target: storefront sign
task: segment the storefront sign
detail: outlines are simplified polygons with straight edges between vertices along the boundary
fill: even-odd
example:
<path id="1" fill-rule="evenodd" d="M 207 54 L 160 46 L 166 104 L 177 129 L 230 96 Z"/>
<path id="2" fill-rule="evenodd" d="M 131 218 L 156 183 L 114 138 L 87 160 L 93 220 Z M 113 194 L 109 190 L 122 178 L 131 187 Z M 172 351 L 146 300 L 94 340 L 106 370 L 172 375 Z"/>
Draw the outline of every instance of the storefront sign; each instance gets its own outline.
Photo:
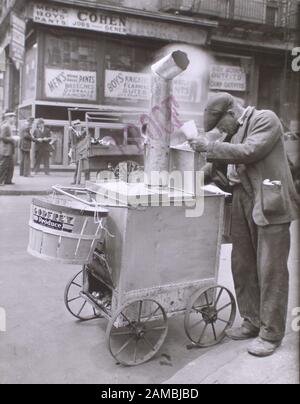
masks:
<path id="1" fill-rule="evenodd" d="M 150 100 L 151 92 L 151 76 L 148 74 L 137 73 L 106 70 L 105 79 L 105 97 L 109 98 L 113 98 L 133 100 Z"/>
<path id="2" fill-rule="evenodd" d="M 213 65 L 211 69 L 210 82 L 210 89 L 213 90 L 238 91 L 242 91 L 240 92 L 246 91 L 247 87 L 246 73 L 241 67 L 224 65 Z"/>
<path id="3" fill-rule="evenodd" d="M 97 101 L 97 93 L 96 72 L 77 71 L 54 69 L 46 69 L 45 76 L 45 94 L 47 98 L 62 99 L 75 99 Z"/>
<path id="4" fill-rule="evenodd" d="M 105 79 L 105 97 L 109 98 L 133 100 L 142 100 L 149 101 L 151 97 L 151 82 L 152 78 L 150 74 L 127 72 L 106 70 Z M 197 80 L 189 80 L 185 78 L 179 78 L 174 80 L 173 87 L 173 95 L 178 102 L 195 103 L 201 102 L 201 88 L 202 90 L 201 82 Z"/>
<path id="5" fill-rule="evenodd" d="M 144 19 L 139 19 L 121 14 L 110 14 L 99 10 L 83 9 L 73 9 L 65 7 L 60 7 L 50 6 L 40 3 L 33 5 L 33 21 L 41 24 L 71 28 L 110 33 L 113 34 L 138 36 L 164 39 L 166 40 L 193 43 L 199 45 L 205 44 L 207 39 L 207 33 L 195 27 L 187 27 L 183 30 L 179 24 L 153 21 Z"/>
<path id="6" fill-rule="evenodd" d="M 18 69 L 23 62 L 25 51 L 25 33 L 26 25 L 25 21 L 21 19 L 13 13 L 11 15 L 11 31 L 10 52 L 10 56 Z"/>
<path id="7" fill-rule="evenodd" d="M 202 84 L 200 80 L 194 79 L 189 80 L 185 78 L 179 78 L 175 79 L 173 83 L 173 93 L 174 97 L 178 102 L 193 103 L 200 103 L 202 99 Z"/>

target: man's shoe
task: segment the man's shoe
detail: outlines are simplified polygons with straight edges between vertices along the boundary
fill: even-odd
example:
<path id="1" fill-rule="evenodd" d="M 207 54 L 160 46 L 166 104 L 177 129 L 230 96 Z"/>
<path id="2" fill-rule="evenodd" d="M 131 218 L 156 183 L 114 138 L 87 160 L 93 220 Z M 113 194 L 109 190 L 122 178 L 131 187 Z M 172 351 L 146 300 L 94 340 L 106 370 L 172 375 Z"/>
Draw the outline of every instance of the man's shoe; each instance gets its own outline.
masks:
<path id="1" fill-rule="evenodd" d="M 226 336 L 231 339 L 237 341 L 239 341 L 251 339 L 258 337 L 260 330 L 256 329 L 250 330 L 248 328 L 241 326 L 243 327 L 236 328 L 232 328 L 226 331 Z"/>
<path id="2" fill-rule="evenodd" d="M 4 184 L 6 185 L 15 185 L 15 183 L 11 182 L 7 183 Z"/>
<path id="3" fill-rule="evenodd" d="M 261 339 L 259 336 L 252 344 L 248 349 L 248 353 L 251 355 L 262 358 L 267 357 L 273 355 L 276 351 L 281 345 L 281 342 L 272 342 Z"/>

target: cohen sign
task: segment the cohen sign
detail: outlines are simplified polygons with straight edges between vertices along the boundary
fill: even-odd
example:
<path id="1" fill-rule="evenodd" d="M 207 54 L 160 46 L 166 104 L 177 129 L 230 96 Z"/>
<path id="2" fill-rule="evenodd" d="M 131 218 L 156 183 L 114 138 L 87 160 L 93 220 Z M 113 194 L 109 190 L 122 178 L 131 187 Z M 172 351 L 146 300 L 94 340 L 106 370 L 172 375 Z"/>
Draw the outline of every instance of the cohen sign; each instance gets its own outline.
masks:
<path id="1" fill-rule="evenodd" d="M 36 3 L 33 7 L 33 21 L 40 24 L 102 32 L 121 35 L 141 36 L 145 37 L 162 38 L 173 41 L 177 41 L 193 43 L 199 45 L 205 44 L 207 39 L 207 33 L 196 27 L 186 27 L 183 31 L 180 24 L 140 19 L 120 14 L 116 14 L 106 13 L 101 11 L 84 8 L 77 9 L 73 8 L 50 6 L 40 3 Z"/>
<path id="2" fill-rule="evenodd" d="M 34 6 L 33 17 L 34 21 L 40 23 L 64 27 L 70 27 L 89 30 L 107 32 L 112 32 L 120 34 L 126 34 L 127 18 L 124 16 L 117 16 L 83 10 L 77 10 L 66 8 L 49 6 L 41 4 L 35 4 Z"/>

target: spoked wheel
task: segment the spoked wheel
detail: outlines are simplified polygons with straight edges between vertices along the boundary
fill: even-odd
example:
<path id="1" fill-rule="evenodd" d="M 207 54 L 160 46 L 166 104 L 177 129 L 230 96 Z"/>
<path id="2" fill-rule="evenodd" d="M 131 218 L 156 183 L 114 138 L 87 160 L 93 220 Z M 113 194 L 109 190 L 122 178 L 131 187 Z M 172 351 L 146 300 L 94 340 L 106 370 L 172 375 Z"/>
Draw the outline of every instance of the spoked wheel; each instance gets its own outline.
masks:
<path id="1" fill-rule="evenodd" d="M 65 290 L 65 294 L 64 298 L 67 309 L 74 317 L 82 321 L 87 321 L 102 317 L 100 313 L 88 302 L 82 296 L 85 279 L 85 270 L 81 270 L 74 278 L 73 277 L 67 285 Z"/>
<path id="2" fill-rule="evenodd" d="M 235 300 L 231 292 L 225 288 L 220 286 L 219 286 L 201 290 L 193 295 L 187 309 L 185 317 L 185 330 L 188 337 L 193 343 L 195 346 L 203 348 L 216 345 L 224 339 L 226 330 L 232 327 L 236 316 L 236 305 Z"/>
<path id="3" fill-rule="evenodd" d="M 120 163 L 116 166 L 116 167 L 114 171 L 115 177 L 120 180 L 125 182 L 129 182 L 131 177 L 134 175 L 132 174 L 138 173 L 142 170 L 139 164 L 133 161 L 125 161 Z"/>
<path id="4" fill-rule="evenodd" d="M 137 366 L 149 361 L 156 355 L 162 346 L 166 338 L 168 331 L 168 321 L 166 313 L 161 305 L 153 300 L 139 300 L 125 305 L 114 315 L 109 324 L 107 330 L 107 339 L 109 350 L 118 363 L 127 366 Z"/>

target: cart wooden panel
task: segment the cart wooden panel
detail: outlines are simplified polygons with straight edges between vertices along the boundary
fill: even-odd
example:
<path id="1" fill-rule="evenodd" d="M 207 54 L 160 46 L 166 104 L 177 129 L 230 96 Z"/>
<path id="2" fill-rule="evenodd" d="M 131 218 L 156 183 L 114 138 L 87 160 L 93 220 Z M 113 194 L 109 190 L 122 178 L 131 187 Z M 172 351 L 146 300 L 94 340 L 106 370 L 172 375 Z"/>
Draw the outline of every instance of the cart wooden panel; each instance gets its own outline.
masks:
<path id="1" fill-rule="evenodd" d="M 168 314 L 184 311 L 188 300 L 194 291 L 202 287 L 215 285 L 217 281 L 221 246 L 223 231 L 224 205 L 225 199 L 223 195 L 211 195 L 207 194 L 204 199 L 204 214 L 199 217 L 188 218 L 186 214 L 187 208 L 183 202 L 181 206 L 145 206 L 137 208 L 126 206 L 118 206 L 112 202 L 109 207 L 108 230 L 115 237 L 107 236 L 106 245 L 106 254 L 112 273 L 115 290 L 113 298 L 113 311 L 123 305 L 126 301 L 137 298 L 153 298 L 164 306 Z"/>

